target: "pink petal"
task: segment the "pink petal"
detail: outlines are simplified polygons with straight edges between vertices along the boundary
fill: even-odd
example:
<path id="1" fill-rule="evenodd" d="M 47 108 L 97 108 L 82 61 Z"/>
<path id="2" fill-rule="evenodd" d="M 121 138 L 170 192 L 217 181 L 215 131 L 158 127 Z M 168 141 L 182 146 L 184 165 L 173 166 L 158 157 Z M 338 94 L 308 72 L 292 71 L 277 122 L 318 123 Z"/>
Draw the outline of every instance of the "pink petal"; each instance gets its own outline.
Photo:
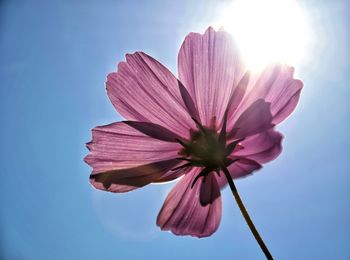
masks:
<path id="1" fill-rule="evenodd" d="M 231 129 L 235 126 L 232 124 L 236 121 L 233 120 L 236 113 L 236 111 L 240 104 L 246 92 L 247 87 L 249 82 L 250 74 L 249 72 L 246 72 L 240 81 L 237 85 L 234 91 L 231 96 L 227 106 L 227 129 Z"/>
<path id="2" fill-rule="evenodd" d="M 207 176 L 205 177 L 204 182 L 202 182 L 200 189 L 200 204 L 203 206 L 205 206 L 209 204 L 214 202 L 220 195 L 220 191 L 216 178 L 217 177 L 213 174 L 217 174 L 213 172 Z"/>
<path id="3" fill-rule="evenodd" d="M 128 121 L 124 121 L 124 123 L 141 132 L 153 138 L 169 142 L 178 142 L 175 140 L 180 138 L 182 138 L 181 137 L 165 128 L 159 125 L 153 124 L 155 123 L 146 122 Z"/>
<path id="4" fill-rule="evenodd" d="M 239 138 L 244 138 L 258 133 L 263 132 L 273 127 L 272 120 L 272 116 L 270 110 L 270 104 L 261 99 L 255 101 L 251 106 L 246 109 L 236 121 L 234 125 L 234 128 L 230 135 L 235 135 L 232 137 Z"/>
<path id="5" fill-rule="evenodd" d="M 186 174 L 191 171 L 192 167 L 186 167 L 188 168 L 184 168 L 177 170 L 171 170 L 167 172 L 163 175 L 157 180 L 153 181 L 153 183 L 165 183 L 176 179 Z"/>
<path id="6" fill-rule="evenodd" d="M 183 137 L 188 137 L 190 128 L 195 126 L 190 116 L 179 89 L 179 82 L 170 71 L 153 58 L 141 52 L 126 55 L 126 62 L 119 63 L 117 72 L 109 74 L 106 83 L 108 96 L 115 107 L 121 115 L 129 120 L 151 122 L 162 126 Z"/>
<path id="7" fill-rule="evenodd" d="M 187 90 L 179 80 L 179 86 L 180 92 L 186 106 L 186 107 L 192 118 L 194 118 L 199 121 L 200 121 L 199 113 L 195 104 L 192 98 Z"/>
<path id="8" fill-rule="evenodd" d="M 191 189 L 191 186 L 194 179 L 200 171 L 198 168 L 193 170 L 184 176 L 169 193 L 159 214 L 157 220 L 157 225 L 163 230 L 169 230 L 177 235 L 189 235 L 197 237 L 204 237 L 209 236 L 216 231 L 220 223 L 222 207 L 220 194 L 216 180 L 214 176 L 210 177 L 204 184 L 202 184 L 202 176 Z M 202 195 L 203 203 L 200 202 L 201 193 L 205 189 L 208 193 Z M 205 185 L 202 191 L 202 185 Z M 214 173 L 210 173 L 212 176 Z M 206 204 L 205 206 L 201 204 Z"/>
<path id="9" fill-rule="evenodd" d="M 177 151 L 182 148 L 178 143 L 170 142 L 150 137 L 152 128 L 151 125 L 147 125 L 148 135 L 139 131 L 133 127 L 124 122 L 119 122 L 108 125 L 97 127 L 93 129 L 93 140 L 87 146 L 91 153 L 85 157 L 85 161 L 93 168 L 92 174 L 94 177 L 91 181 L 94 186 L 99 189 L 106 189 L 108 185 L 103 186 L 101 178 L 110 184 L 112 179 L 114 183 L 108 189 L 110 191 L 121 192 L 133 189 L 142 186 L 159 179 L 168 171 L 175 166 L 179 162 L 174 159 L 178 156 Z M 153 123 L 154 132 L 159 135 L 159 130 Z M 165 135 L 171 132 L 165 132 L 163 138 L 171 138 Z M 100 174 L 106 177 L 95 177 Z M 93 180 L 101 180 L 97 182 Z"/>
<path id="10" fill-rule="evenodd" d="M 178 164 L 178 160 L 174 159 L 164 161 L 156 162 L 132 168 L 111 170 L 90 175 L 90 181 L 93 186 L 98 189 L 106 190 L 112 192 L 125 192 L 133 190 L 144 186 L 151 183 L 156 180 L 160 179 L 165 173 L 169 171 L 177 164 Z"/>
<path id="11" fill-rule="evenodd" d="M 275 113 L 273 123 L 276 124 L 280 123 L 292 113 L 296 107 L 299 100 L 303 84 L 301 81 L 297 80 L 296 81 L 292 82 L 290 86 L 289 85 L 290 89 L 295 88 L 299 88 L 299 90 L 292 95 L 291 96 L 288 101 L 284 101 L 285 103 L 282 108 L 280 108 L 278 112 Z"/>
<path id="12" fill-rule="evenodd" d="M 293 79 L 294 68 L 280 64 L 275 64 L 268 67 L 259 75 L 252 80 L 249 88 L 249 92 L 242 102 L 240 109 L 241 112 L 258 99 L 262 98 L 267 102 L 271 102 L 271 111 L 273 118 L 273 123 L 277 124 L 284 120 L 289 115 L 290 115 L 297 105 L 303 84 L 300 80 Z"/>
<path id="13" fill-rule="evenodd" d="M 243 157 L 253 160 L 259 163 L 266 163 L 274 159 L 281 153 L 282 149 L 281 143 L 283 138 L 282 134 L 272 129 L 264 132 L 256 135 L 251 136 L 242 141 L 241 144 L 243 148 L 233 153 L 234 156 Z"/>
<path id="14" fill-rule="evenodd" d="M 239 160 L 231 164 L 228 168 L 229 172 L 233 179 L 244 177 L 253 173 L 253 171 L 258 170 L 262 167 L 261 165 L 253 160 L 248 159 L 244 158 L 240 158 Z M 227 180 L 224 174 L 222 172 L 220 176 L 221 177 L 217 177 L 218 185 L 222 188 L 227 184 Z"/>
<path id="15" fill-rule="evenodd" d="M 209 126 L 212 118 L 216 117 L 220 125 L 229 100 L 237 85 L 243 76 L 244 71 L 243 67 L 243 63 L 239 54 L 235 43 L 229 34 L 223 31 L 214 31 L 210 26 L 204 35 L 196 33 L 190 33 L 184 41 L 179 52 L 178 59 L 178 64 L 179 78 L 186 88 L 197 106 L 201 120 L 204 125 Z"/>

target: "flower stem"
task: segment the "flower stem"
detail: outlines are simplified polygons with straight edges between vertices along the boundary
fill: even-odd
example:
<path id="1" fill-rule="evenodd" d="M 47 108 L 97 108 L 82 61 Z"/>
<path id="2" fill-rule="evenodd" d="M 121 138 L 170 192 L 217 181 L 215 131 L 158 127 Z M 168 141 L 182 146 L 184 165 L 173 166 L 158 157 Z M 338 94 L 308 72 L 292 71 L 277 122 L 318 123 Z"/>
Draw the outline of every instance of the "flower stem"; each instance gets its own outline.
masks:
<path id="1" fill-rule="evenodd" d="M 254 236 L 260 247 L 263 252 L 268 260 L 272 260 L 274 259 L 265 244 L 254 225 L 240 197 L 232 178 L 227 168 L 222 169 L 226 177 L 234 197 L 238 205 L 245 220 Z"/>

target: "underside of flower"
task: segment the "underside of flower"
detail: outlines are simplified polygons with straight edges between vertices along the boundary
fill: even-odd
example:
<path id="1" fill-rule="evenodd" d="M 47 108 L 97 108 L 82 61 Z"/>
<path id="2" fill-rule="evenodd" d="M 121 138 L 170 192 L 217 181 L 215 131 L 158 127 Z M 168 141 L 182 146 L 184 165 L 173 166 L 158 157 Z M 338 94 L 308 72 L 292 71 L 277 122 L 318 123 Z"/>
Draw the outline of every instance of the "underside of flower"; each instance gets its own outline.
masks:
<path id="1" fill-rule="evenodd" d="M 288 117 L 294 110 L 298 102 L 303 83 L 299 80 L 293 78 L 293 68 L 283 64 L 270 64 L 261 73 L 251 74 L 246 68 L 233 38 L 225 31 L 208 28 L 204 34 L 191 33 L 185 38 L 178 55 L 178 77 L 174 76 L 168 69 L 155 59 L 142 52 L 127 54 L 125 61 L 119 63 L 117 70 L 109 74 L 106 81 L 107 94 L 115 108 L 126 121 L 118 122 L 94 128 L 92 141 L 86 145 L 90 152 L 84 159 L 93 168 L 90 178 L 91 184 L 98 189 L 118 193 L 129 192 L 153 183 L 162 183 L 178 180 L 176 184 L 166 198 L 157 218 L 157 225 L 163 230 L 168 230 L 177 235 L 189 235 L 202 238 L 212 235 L 217 229 L 221 221 L 222 203 L 220 190 L 229 185 L 247 222 L 266 255 L 267 250 L 249 218 L 234 186 L 233 180 L 247 176 L 260 169 L 262 165 L 275 159 L 282 151 L 281 143 L 283 136 L 274 127 Z"/>
<path id="2" fill-rule="evenodd" d="M 198 130 L 194 131 L 191 131 L 191 137 L 189 141 L 177 139 L 177 141 L 184 147 L 179 153 L 182 157 L 176 159 L 186 161 L 188 162 L 173 169 L 176 170 L 187 167 L 203 167 L 202 171 L 197 175 L 192 184 L 192 189 L 196 181 L 202 176 L 204 183 L 207 175 L 215 171 L 220 177 L 220 170 L 227 167 L 235 161 L 228 157 L 242 139 L 237 139 L 228 144 L 227 143 L 226 123 L 227 119 L 227 113 L 225 113 L 222 128 L 219 134 L 214 128 L 216 127 L 208 128 L 204 126 L 196 119 L 192 118 L 196 124 Z"/>

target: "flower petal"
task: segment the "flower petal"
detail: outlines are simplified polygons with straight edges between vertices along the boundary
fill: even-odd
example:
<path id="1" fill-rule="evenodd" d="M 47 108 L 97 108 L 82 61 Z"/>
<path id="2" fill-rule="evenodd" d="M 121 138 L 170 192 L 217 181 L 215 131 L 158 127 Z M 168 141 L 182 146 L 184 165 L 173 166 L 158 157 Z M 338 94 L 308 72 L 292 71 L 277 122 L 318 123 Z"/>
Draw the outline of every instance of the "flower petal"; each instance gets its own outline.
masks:
<path id="1" fill-rule="evenodd" d="M 233 129 L 229 135 L 229 137 L 244 138 L 258 133 L 263 132 L 273 127 L 272 120 L 272 116 L 270 110 L 270 103 L 265 102 L 263 99 L 260 99 L 255 101 L 252 105 L 245 110 L 237 120 L 234 125 Z"/>
<path id="2" fill-rule="evenodd" d="M 215 172 L 212 172 L 205 177 L 201 184 L 200 191 L 200 205 L 205 206 L 209 204 L 214 202 L 220 195 L 220 190 L 216 179 Z"/>
<path id="3" fill-rule="evenodd" d="M 194 103 L 192 98 L 187 90 L 180 81 L 178 81 L 180 93 L 181 93 L 182 99 L 183 99 L 187 109 L 192 118 L 194 118 L 199 121 L 200 121 L 200 119 L 198 111 L 196 106 Z"/>
<path id="4" fill-rule="evenodd" d="M 185 167 L 187 168 L 183 168 L 176 170 L 171 169 L 171 170 L 167 172 L 158 179 L 158 180 L 152 182 L 157 184 L 162 183 L 164 183 L 172 181 L 186 174 L 191 171 L 192 167 Z"/>
<path id="5" fill-rule="evenodd" d="M 266 163 L 274 159 L 281 153 L 282 149 L 281 143 L 283 138 L 282 134 L 272 129 L 264 132 L 256 135 L 251 136 L 242 141 L 240 144 L 243 148 L 233 153 L 234 156 L 244 157 L 255 161 L 259 163 Z"/>
<path id="6" fill-rule="evenodd" d="M 203 184 L 202 183 L 202 176 L 191 189 L 191 186 L 200 169 L 196 168 L 182 178 L 178 182 L 168 195 L 161 210 L 160 211 L 157 220 L 157 225 L 163 230 L 169 230 L 177 235 L 189 235 L 197 237 L 207 237 L 214 233 L 217 229 L 221 220 L 221 212 L 222 208 L 220 192 L 214 175 Z M 202 193 L 204 189 L 208 192 L 202 195 L 203 203 L 201 204 L 200 199 Z M 202 191 L 201 185 L 205 185 Z M 204 207 L 203 204 L 207 204 Z"/>
<path id="7" fill-rule="evenodd" d="M 177 142 L 176 139 L 180 139 L 181 137 L 165 128 L 159 125 L 153 124 L 155 123 L 146 122 L 128 121 L 124 121 L 124 123 L 145 134 L 153 138 L 169 142 Z"/>
<path id="8" fill-rule="evenodd" d="M 92 177 L 92 184 L 99 189 L 108 189 L 100 183 L 102 183 L 101 178 L 108 180 L 110 184 L 112 179 L 114 183 L 108 190 L 116 192 L 120 192 L 136 188 L 159 179 L 168 171 L 179 162 L 175 159 L 177 156 L 177 151 L 182 147 L 177 143 L 168 142 L 150 137 L 152 128 L 150 124 L 148 127 L 149 135 L 141 132 L 124 122 L 118 122 L 109 125 L 96 127 L 92 131 L 93 135 L 93 139 L 87 146 L 91 153 L 85 157 L 85 161 L 93 168 Z M 155 133 L 158 133 L 157 127 L 153 125 Z M 106 177 L 95 177 L 100 174 Z M 129 178 L 128 182 L 124 181 L 125 178 Z M 136 180 L 139 176 L 142 180 Z M 119 174 L 117 178 L 113 176 Z M 118 180 L 123 177 L 123 181 Z M 99 179 L 100 184 L 96 183 Z M 148 174 L 149 178 L 144 176 Z M 130 178 L 126 175 L 130 174 Z M 135 181 L 134 186 L 132 181 Z"/>
<path id="9" fill-rule="evenodd" d="M 195 126 L 187 110 L 187 108 L 182 98 L 179 88 L 179 82 L 167 68 L 151 57 L 140 51 L 135 53 L 126 55 L 126 62 L 119 63 L 117 72 L 109 74 L 106 83 L 108 96 L 119 113 L 124 117 L 129 120 L 155 123 L 162 126 L 183 137 L 188 137 L 190 128 Z"/>
<path id="10" fill-rule="evenodd" d="M 161 177 L 178 163 L 178 160 L 174 159 L 169 159 L 171 160 L 162 161 L 136 167 L 132 168 L 111 170 L 90 175 L 90 181 L 93 186 L 98 189 L 106 190 L 112 192 L 127 192 L 146 185 L 151 183 L 156 180 L 160 179 Z"/>
<path id="11" fill-rule="evenodd" d="M 303 83 L 299 80 L 293 79 L 294 68 L 280 64 L 273 64 L 265 69 L 262 73 L 251 80 L 248 93 L 241 104 L 240 111 L 243 111 L 258 99 L 262 98 L 267 102 L 271 102 L 271 111 L 273 118 L 273 123 L 277 124 L 284 120 L 289 115 L 290 115 L 295 108 L 298 102 Z"/>
<path id="12" fill-rule="evenodd" d="M 216 117 L 218 121 L 218 125 L 221 125 L 221 121 L 232 93 L 233 93 L 244 73 L 243 63 L 235 43 L 230 35 L 224 31 L 215 31 L 210 26 L 206 31 L 204 35 L 196 33 L 190 33 L 185 39 L 178 54 L 178 64 L 179 78 L 186 88 L 197 106 L 202 124 L 209 126 L 212 118 Z"/>
<path id="13" fill-rule="evenodd" d="M 231 96 L 229 101 L 227 105 L 227 127 L 228 129 L 232 129 L 234 127 L 233 122 L 234 124 L 234 117 L 236 113 L 236 111 L 242 101 L 247 89 L 249 81 L 250 75 L 249 71 L 248 73 L 247 71 L 237 85 L 234 91 Z"/>
<path id="14" fill-rule="evenodd" d="M 231 164 L 228 168 L 229 172 L 233 179 L 241 178 L 253 173 L 253 171 L 260 169 L 262 166 L 258 163 L 256 161 L 244 158 L 240 158 L 239 160 Z M 221 188 L 222 188 L 227 184 L 227 180 L 224 174 L 221 174 L 221 176 L 216 178 L 220 187 Z"/>

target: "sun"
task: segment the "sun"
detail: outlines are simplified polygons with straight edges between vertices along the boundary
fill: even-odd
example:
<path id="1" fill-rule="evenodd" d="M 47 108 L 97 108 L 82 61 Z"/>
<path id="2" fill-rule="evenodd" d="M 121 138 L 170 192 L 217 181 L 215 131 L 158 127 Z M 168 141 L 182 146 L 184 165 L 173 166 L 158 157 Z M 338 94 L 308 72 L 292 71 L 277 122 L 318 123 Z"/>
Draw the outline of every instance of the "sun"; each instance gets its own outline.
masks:
<path id="1" fill-rule="evenodd" d="M 220 20 L 216 25 L 218 28 L 222 26 L 227 31 L 233 34 L 236 41 L 242 53 L 244 59 L 248 67 L 252 70 L 259 70 L 267 64 L 273 62 L 280 62 L 295 66 L 301 60 L 305 53 L 308 42 L 308 29 L 306 17 L 302 9 L 296 1 L 290 0 L 237 0 L 224 10 Z"/>

